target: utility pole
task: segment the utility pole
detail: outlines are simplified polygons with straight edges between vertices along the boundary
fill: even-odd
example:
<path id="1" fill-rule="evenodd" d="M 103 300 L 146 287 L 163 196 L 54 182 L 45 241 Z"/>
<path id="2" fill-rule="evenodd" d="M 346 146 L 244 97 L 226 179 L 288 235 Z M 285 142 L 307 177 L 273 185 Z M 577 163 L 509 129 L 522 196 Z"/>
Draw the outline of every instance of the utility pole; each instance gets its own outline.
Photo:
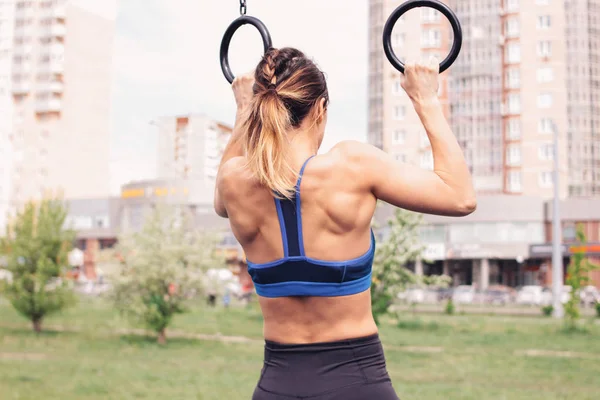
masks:
<path id="1" fill-rule="evenodd" d="M 562 242 L 562 234 L 559 203 L 559 146 L 559 133 L 556 125 L 553 121 L 552 125 L 553 131 L 553 142 L 554 152 L 553 156 L 554 168 L 553 206 L 552 229 L 553 227 L 552 242 L 552 261 L 553 315 L 554 318 L 561 318 L 565 315 L 561 299 L 563 290 L 563 265 Z"/>

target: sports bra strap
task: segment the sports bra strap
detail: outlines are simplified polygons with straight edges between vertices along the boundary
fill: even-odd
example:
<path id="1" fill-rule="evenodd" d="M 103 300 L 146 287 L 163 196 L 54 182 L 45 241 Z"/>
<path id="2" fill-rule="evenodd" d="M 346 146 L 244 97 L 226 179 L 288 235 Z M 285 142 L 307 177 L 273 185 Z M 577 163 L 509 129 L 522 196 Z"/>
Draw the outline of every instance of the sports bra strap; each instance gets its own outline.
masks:
<path id="1" fill-rule="evenodd" d="M 312 155 L 304 162 L 299 172 L 299 176 L 296 185 L 296 192 L 298 196 L 299 194 L 300 186 L 304 171 L 308 163 L 315 155 Z"/>
<path id="2" fill-rule="evenodd" d="M 276 207 L 278 215 L 282 237 L 284 253 L 284 258 L 299 256 L 305 256 L 302 228 L 301 205 L 300 186 L 303 174 L 307 164 L 315 156 L 313 155 L 306 160 L 301 167 L 295 189 L 296 190 L 295 197 L 291 200 L 275 198 Z"/>

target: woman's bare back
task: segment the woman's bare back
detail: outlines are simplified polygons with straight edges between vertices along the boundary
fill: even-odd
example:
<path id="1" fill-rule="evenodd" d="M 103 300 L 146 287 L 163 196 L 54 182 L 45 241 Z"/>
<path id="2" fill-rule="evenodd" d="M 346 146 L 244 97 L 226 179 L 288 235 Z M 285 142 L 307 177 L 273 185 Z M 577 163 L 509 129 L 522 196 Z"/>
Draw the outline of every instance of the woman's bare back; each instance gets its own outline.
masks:
<path id="1" fill-rule="evenodd" d="M 369 250 L 371 243 L 370 225 L 376 204 L 376 198 L 370 191 L 368 183 L 361 178 L 361 169 L 340 146 L 325 154 L 311 158 L 304 172 L 300 189 L 303 235 L 305 252 L 308 257 L 329 261 L 341 261 L 353 259 L 363 255 Z M 301 343 L 322 342 L 369 335 L 377 331 L 371 312 L 370 292 L 366 291 L 355 295 L 339 297 L 299 297 L 259 298 L 264 317 L 264 333 L 266 339 L 284 343 Z M 225 166 L 219 189 L 225 203 L 233 232 L 243 248 L 248 260 L 254 263 L 265 263 L 283 258 L 283 243 L 274 198 L 270 190 L 261 186 L 247 168 L 243 157 L 236 157 Z M 304 160 L 299 158 L 293 162 L 298 172 Z"/>

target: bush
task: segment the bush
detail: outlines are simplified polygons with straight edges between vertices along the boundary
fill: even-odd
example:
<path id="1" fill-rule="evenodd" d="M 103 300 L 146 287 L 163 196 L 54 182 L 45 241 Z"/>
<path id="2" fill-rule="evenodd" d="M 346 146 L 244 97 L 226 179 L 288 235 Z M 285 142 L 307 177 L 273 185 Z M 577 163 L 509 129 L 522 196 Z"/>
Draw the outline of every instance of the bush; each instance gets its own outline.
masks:
<path id="1" fill-rule="evenodd" d="M 543 307 L 542 306 L 542 311 L 543 315 L 548 317 L 551 316 L 554 310 L 553 306 L 552 305 L 548 305 Z"/>
<path id="2" fill-rule="evenodd" d="M 50 314 L 58 312 L 74 304 L 76 299 L 72 287 L 66 277 L 68 266 L 68 254 L 72 247 L 75 233 L 64 228 L 68 210 L 61 200 L 47 199 L 40 202 L 28 202 L 22 211 L 18 213 L 7 229 L 6 236 L 0 239 L 0 255 L 6 259 L 6 268 L 12 276 L 11 282 L 0 282 L 0 289 L 16 310 L 31 321 L 33 330 L 37 332 L 41 332 L 43 319 Z"/>
<path id="3" fill-rule="evenodd" d="M 452 299 L 453 298 L 449 298 L 446 305 L 445 309 L 445 313 L 448 315 L 453 315 L 455 312 L 455 306 Z"/>
<path id="4" fill-rule="evenodd" d="M 597 303 L 596 303 L 595 307 L 596 313 L 598 318 L 600 318 L 600 302 L 599 302 Z"/>

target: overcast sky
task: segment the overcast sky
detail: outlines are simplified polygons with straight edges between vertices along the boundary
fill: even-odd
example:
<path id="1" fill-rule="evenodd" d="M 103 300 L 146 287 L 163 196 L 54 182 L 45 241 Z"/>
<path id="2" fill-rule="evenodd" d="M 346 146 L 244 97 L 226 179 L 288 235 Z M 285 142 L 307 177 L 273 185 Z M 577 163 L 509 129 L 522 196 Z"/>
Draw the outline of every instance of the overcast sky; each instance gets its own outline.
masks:
<path id="1" fill-rule="evenodd" d="M 239 0 L 120 0 L 115 10 L 110 5 L 115 0 L 76 0 L 83 3 L 96 4 L 97 12 L 116 15 L 117 26 L 114 53 L 114 80 L 112 96 L 111 165 L 111 187 L 114 194 L 118 193 L 120 185 L 131 180 L 154 178 L 156 170 L 156 129 L 149 122 L 158 116 L 194 113 L 203 113 L 218 120 L 231 124 L 235 114 L 234 100 L 228 83 L 222 74 L 218 58 L 220 42 L 225 29 L 239 14 Z M 364 0 L 248 0 L 248 15 L 259 17 L 269 27 L 275 47 L 291 46 L 299 48 L 315 60 L 327 75 L 331 98 L 329 122 L 323 147 L 325 151 L 338 141 L 347 139 L 366 140 L 367 110 L 367 42 L 368 2 Z M 232 43 L 230 61 L 235 74 L 251 70 L 259 60 L 262 49 L 260 35 L 250 26 L 240 28 Z"/>

